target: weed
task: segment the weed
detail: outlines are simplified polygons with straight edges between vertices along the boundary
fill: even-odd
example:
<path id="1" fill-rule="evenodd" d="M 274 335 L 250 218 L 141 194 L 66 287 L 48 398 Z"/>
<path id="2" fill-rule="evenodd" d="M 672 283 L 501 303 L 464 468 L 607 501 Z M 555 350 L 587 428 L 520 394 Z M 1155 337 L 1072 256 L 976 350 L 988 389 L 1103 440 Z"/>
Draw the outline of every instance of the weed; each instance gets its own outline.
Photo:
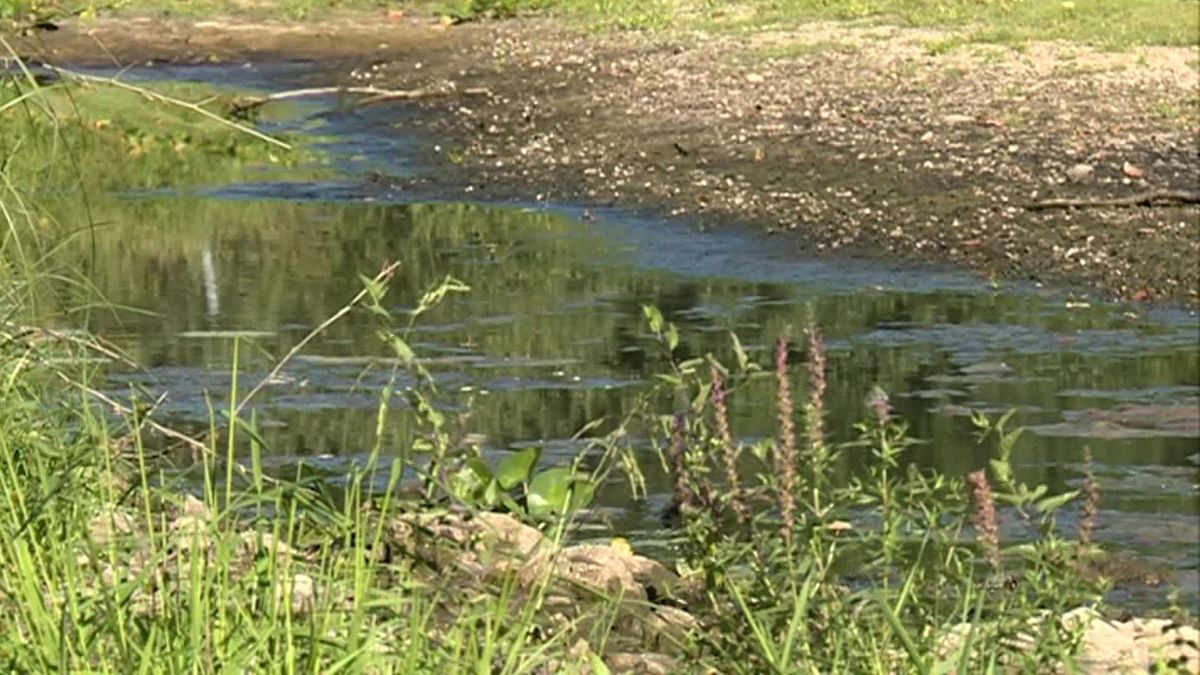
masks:
<path id="1" fill-rule="evenodd" d="M 1044 619 L 1098 598 L 1102 588 L 1080 575 L 1067 542 L 1058 537 L 1053 514 L 1079 494 L 1048 495 L 1044 485 L 1031 488 L 1012 478 L 1012 454 L 1020 433 L 1006 430 L 1007 417 L 993 421 L 977 416 L 983 439 L 997 438 L 999 457 L 963 480 L 919 470 L 904 458 L 914 442 L 878 387 L 868 398 L 858 438 L 839 442 L 826 439 L 821 414 L 827 392 L 825 342 L 816 326 L 807 328 L 807 381 L 804 407 L 795 406 L 787 339 L 777 339 L 773 353 L 777 438 L 748 447 L 753 463 L 731 470 L 744 453 L 729 424 L 727 407 L 737 387 L 762 369 L 749 362 L 735 337 L 733 343 L 739 366 L 731 370 L 708 356 L 707 382 L 694 361 L 670 362 L 672 375 L 663 379 L 672 400 L 691 402 L 669 427 L 663 445 L 678 493 L 725 495 L 702 507 L 679 511 L 684 523 L 683 565 L 703 581 L 705 604 L 694 608 L 702 623 L 693 658 L 723 672 L 879 672 L 989 669 L 1001 666 L 1042 668 L 1070 662 L 1079 644 L 1078 630 Z M 1028 525 L 1027 538 L 1005 549 L 1000 539 L 1001 504 Z M 864 474 L 838 486 L 829 478 L 833 466 L 865 453 L 874 459 Z M 669 359 L 674 354 L 675 328 L 655 310 L 647 308 L 650 328 Z M 1031 622 L 1046 624 L 1041 638 L 1027 635 Z M 962 625 L 971 625 L 971 635 L 963 640 Z M 714 484 L 717 475 L 729 484 Z"/>

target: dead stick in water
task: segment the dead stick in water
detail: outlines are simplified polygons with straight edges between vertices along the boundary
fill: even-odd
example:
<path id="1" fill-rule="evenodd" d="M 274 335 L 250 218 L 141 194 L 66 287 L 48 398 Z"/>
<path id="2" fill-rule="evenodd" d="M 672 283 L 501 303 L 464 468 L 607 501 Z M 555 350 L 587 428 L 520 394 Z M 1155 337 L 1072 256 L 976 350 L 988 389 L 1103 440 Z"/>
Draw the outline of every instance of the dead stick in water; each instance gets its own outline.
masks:
<path id="1" fill-rule="evenodd" d="M 1145 206 L 1191 204 L 1200 203 L 1200 192 L 1194 192 L 1179 190 L 1156 190 L 1119 198 L 1083 199 L 1051 199 L 1035 202 L 1025 207 L 1030 210 L 1042 210 L 1058 208 L 1080 208 Z"/>
<path id="2" fill-rule="evenodd" d="M 374 87 L 319 87 L 284 91 L 258 97 L 247 97 L 236 100 L 232 105 L 233 111 L 237 113 L 243 113 L 273 102 L 298 98 L 339 94 L 353 94 L 365 96 L 357 105 L 369 105 L 374 103 L 392 100 L 410 100 L 441 97 L 490 95 L 490 91 L 484 88 L 471 88 L 460 90 L 425 89 L 391 90 Z"/>

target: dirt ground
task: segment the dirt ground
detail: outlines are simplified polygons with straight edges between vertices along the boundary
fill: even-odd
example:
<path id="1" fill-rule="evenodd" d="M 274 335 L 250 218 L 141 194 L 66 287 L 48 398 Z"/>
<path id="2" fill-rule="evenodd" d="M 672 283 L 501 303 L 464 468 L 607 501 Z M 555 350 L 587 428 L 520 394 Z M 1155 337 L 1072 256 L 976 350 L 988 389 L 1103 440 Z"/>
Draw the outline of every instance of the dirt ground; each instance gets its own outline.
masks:
<path id="1" fill-rule="evenodd" d="M 412 104 L 447 114 L 405 117 L 405 129 L 438 139 L 428 158 L 438 170 L 417 178 L 395 179 L 391 187 L 493 200 L 539 200 L 634 207 L 694 219 L 705 227 L 749 225 L 773 232 L 798 254 L 944 262 L 966 266 L 988 277 L 1075 283 L 1124 300 L 1200 304 L 1200 204 L 1030 209 L 1046 199 L 1118 199 L 1164 190 L 1200 193 L 1200 65 L 1194 48 L 1146 48 L 1111 54 L 1062 42 L 1021 46 L 956 44 L 954 34 L 929 30 L 845 24 L 813 24 L 750 34 L 656 33 L 592 33 L 546 19 L 449 25 L 390 15 L 340 18 L 315 24 L 110 19 L 21 39 L 22 53 L 64 62 L 187 62 L 282 58 L 315 58 L 331 83 L 458 91 L 484 87 L 491 95 L 429 98 Z"/>

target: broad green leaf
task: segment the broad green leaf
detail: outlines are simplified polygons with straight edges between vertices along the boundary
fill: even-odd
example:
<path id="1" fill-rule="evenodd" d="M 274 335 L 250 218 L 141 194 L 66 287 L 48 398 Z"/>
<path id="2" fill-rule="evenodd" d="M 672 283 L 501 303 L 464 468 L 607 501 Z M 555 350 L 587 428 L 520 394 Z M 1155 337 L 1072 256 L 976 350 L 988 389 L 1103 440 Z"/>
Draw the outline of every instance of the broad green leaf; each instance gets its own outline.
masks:
<path id="1" fill-rule="evenodd" d="M 1006 458 L 1010 457 L 1017 442 L 1023 433 L 1024 429 L 1019 428 L 1011 432 L 1004 434 L 1001 438 L 1000 446 L 999 446 L 1002 457 Z"/>
<path id="2" fill-rule="evenodd" d="M 493 473 L 488 465 L 482 458 L 476 457 L 471 457 L 466 462 L 466 466 L 472 470 L 481 482 L 489 481 L 493 479 Z"/>
<path id="3" fill-rule="evenodd" d="M 679 342 L 679 337 L 677 329 L 673 323 L 666 324 L 666 340 L 669 351 L 674 352 L 678 346 Z"/>
<path id="4" fill-rule="evenodd" d="M 1024 498 L 1020 495 L 1016 495 L 1004 493 L 999 493 L 995 495 L 996 501 L 1013 506 L 1019 506 L 1026 503 L 1028 500 Z"/>
<path id="5" fill-rule="evenodd" d="M 664 322 L 663 317 L 659 309 L 652 305 L 643 305 L 643 313 L 648 322 L 651 332 L 657 335 L 661 334 Z"/>
<path id="6" fill-rule="evenodd" d="M 569 509 L 573 511 L 585 508 L 590 504 L 594 497 L 596 486 L 590 479 L 584 478 L 576 478 L 572 485 Z"/>
<path id="7" fill-rule="evenodd" d="M 385 294 L 387 289 L 386 285 L 382 282 L 361 274 L 359 274 L 359 279 L 372 301 L 372 304 L 378 305 Z"/>
<path id="8" fill-rule="evenodd" d="M 657 373 L 655 377 L 667 383 L 678 387 L 682 387 L 682 380 L 676 376 L 670 375 L 663 373 Z"/>
<path id="9" fill-rule="evenodd" d="M 525 510 L 512 496 L 504 492 L 500 492 L 500 502 L 510 514 L 524 514 Z"/>
<path id="10" fill-rule="evenodd" d="M 1010 482 L 1011 478 L 1011 465 L 1007 462 L 994 459 L 989 462 L 993 472 L 999 481 L 1006 484 Z"/>
<path id="11" fill-rule="evenodd" d="M 529 476 L 540 455 L 540 448 L 530 447 L 508 456 L 498 466 L 496 476 L 501 488 L 508 490 L 525 481 Z"/>
<path id="12" fill-rule="evenodd" d="M 486 487 L 483 492 L 482 500 L 484 505 L 490 508 L 496 505 L 500 500 L 500 486 L 496 480 L 492 480 L 488 482 Z"/>
<path id="13" fill-rule="evenodd" d="M 469 501 L 473 500 L 483 486 L 484 481 L 474 469 L 468 465 L 461 468 L 449 477 L 450 488 L 455 496 L 462 500 Z"/>
<path id="14" fill-rule="evenodd" d="M 589 664 L 592 672 L 596 675 L 611 675 L 611 671 L 603 661 L 599 655 L 589 650 L 588 654 Z"/>
<path id="15" fill-rule="evenodd" d="M 710 367 L 716 369 L 726 380 L 729 376 L 729 370 L 711 354 L 706 354 L 704 361 L 708 363 Z"/>
<path id="16" fill-rule="evenodd" d="M 1018 544 L 1002 549 L 1002 553 L 1006 555 L 1017 555 L 1027 559 L 1035 559 L 1038 555 L 1038 550 L 1035 545 L 1027 543 Z"/>
<path id="17" fill-rule="evenodd" d="M 998 428 L 1003 429 L 1007 423 L 1015 414 L 1018 411 L 1014 408 L 1009 410 L 1002 415 L 996 423 L 995 426 Z"/>
<path id="18" fill-rule="evenodd" d="M 541 472 L 535 475 L 530 482 L 527 492 L 527 503 L 529 514 L 538 517 L 546 517 L 563 511 L 568 503 L 568 498 L 573 477 L 569 469 L 562 467 L 556 467 Z"/>

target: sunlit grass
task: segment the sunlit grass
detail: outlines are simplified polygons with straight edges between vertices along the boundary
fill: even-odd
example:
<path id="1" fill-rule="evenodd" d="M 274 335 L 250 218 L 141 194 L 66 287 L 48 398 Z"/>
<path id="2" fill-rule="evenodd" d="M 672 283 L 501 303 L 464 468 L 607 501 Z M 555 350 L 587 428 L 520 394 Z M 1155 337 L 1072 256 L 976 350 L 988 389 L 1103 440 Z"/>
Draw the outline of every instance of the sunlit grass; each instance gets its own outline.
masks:
<path id="1" fill-rule="evenodd" d="M 800 23 L 829 20 L 962 30 L 968 40 L 1017 44 L 1030 40 L 1066 40 L 1117 49 L 1148 45 L 1190 46 L 1200 44 L 1200 13 L 1194 0 L 817 0 L 419 0 L 397 3 L 378 0 L 285 0 L 268 3 L 249 3 L 232 0 L 157 0 L 127 4 L 71 1 L 41 2 L 34 0 L 0 0 L 0 22 L 44 16 L 50 18 L 60 14 L 150 13 L 192 17 L 230 15 L 293 20 L 320 19 L 334 13 L 361 13 L 398 12 L 413 15 L 440 15 L 465 20 L 539 14 L 566 17 L 594 27 L 646 30 L 705 28 L 711 30 L 756 30 L 764 28 L 793 28 Z"/>
<path id="2" fill-rule="evenodd" d="M 1200 42 L 1200 10 L 1192 0 L 1094 0 L 1075 2 L 1056 0 L 965 1 L 903 0 L 896 2 L 877 0 L 848 0 L 833 2 L 814 0 L 775 0 L 760 2 L 750 1 L 733 5 L 752 8 L 752 14 L 734 22 L 744 28 L 772 26 L 783 28 L 794 26 L 798 21 L 833 20 L 921 27 L 947 28 L 963 31 L 967 40 L 1016 44 L 1031 40 L 1061 39 L 1113 48 L 1147 45 L 1195 45 Z M 713 5 L 714 21 L 720 26 L 723 6 Z"/>
<path id="3" fill-rule="evenodd" d="M 70 186 L 85 186 L 91 191 L 160 187 L 165 185 L 198 184 L 265 165 L 291 166 L 313 157 L 303 152 L 287 152 L 251 139 L 241 132 L 192 111 L 162 106 L 148 106 L 145 95 L 100 84 L 85 85 L 37 84 L 21 73 L 0 76 L 0 157 L 4 158 L 6 176 L 27 188 L 60 190 Z M 219 93 L 198 85 L 154 85 L 155 91 L 207 106 L 215 114 L 222 114 L 223 100 Z"/>

